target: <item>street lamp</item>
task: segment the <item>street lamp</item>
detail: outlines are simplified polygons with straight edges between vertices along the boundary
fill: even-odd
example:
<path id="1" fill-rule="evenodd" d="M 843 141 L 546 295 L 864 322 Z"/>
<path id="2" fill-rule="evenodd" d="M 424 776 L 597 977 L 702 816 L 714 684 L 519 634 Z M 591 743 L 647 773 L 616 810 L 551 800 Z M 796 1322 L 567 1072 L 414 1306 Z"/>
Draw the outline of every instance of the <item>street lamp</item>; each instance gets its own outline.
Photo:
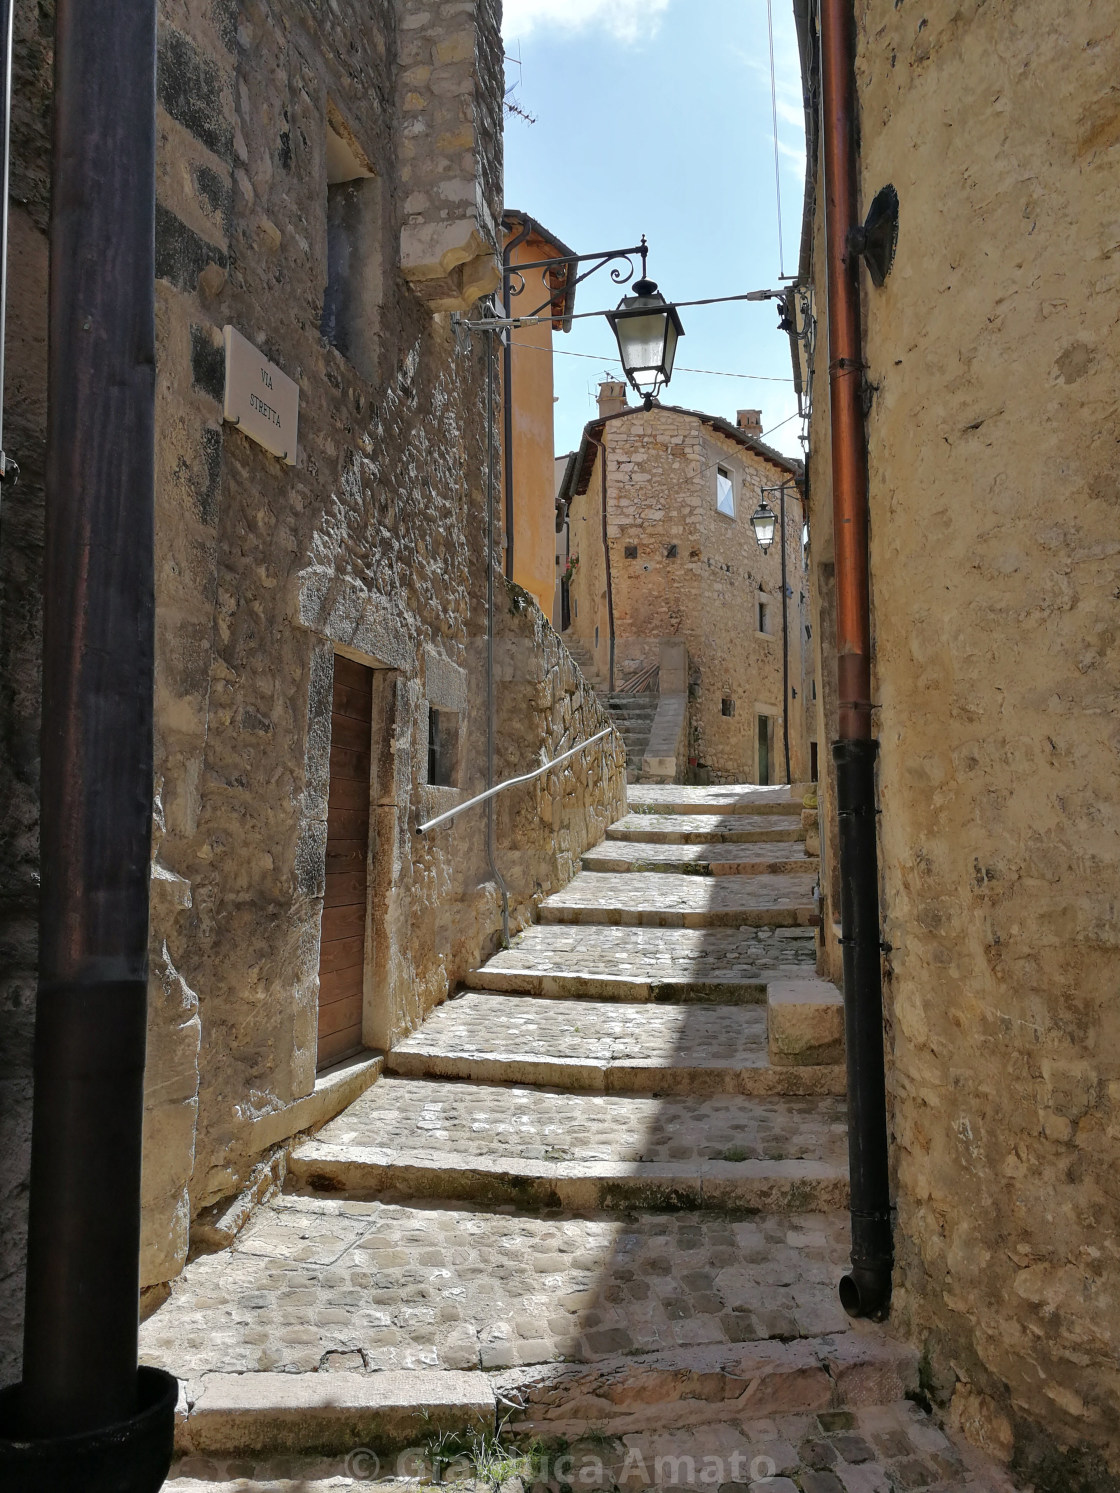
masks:
<path id="1" fill-rule="evenodd" d="M 773 542 L 777 524 L 777 517 L 766 501 L 764 494 L 759 505 L 752 515 L 750 521 L 754 530 L 758 546 L 763 553 L 768 552 Z"/>
<path id="2" fill-rule="evenodd" d="M 623 368 L 630 385 L 643 397 L 645 409 L 649 409 L 658 390 L 671 380 L 678 338 L 685 333 L 676 307 L 667 303 L 654 282 L 644 277 L 634 284 L 635 295 L 623 297 L 616 309 L 605 313 L 617 340 Z"/>

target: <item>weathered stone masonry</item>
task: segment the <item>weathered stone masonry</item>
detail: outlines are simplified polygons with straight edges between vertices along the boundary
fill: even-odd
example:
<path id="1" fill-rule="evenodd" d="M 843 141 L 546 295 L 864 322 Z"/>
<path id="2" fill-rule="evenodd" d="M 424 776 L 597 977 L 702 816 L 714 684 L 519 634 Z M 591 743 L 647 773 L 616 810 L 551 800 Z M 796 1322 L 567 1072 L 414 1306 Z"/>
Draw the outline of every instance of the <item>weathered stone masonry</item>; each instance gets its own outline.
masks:
<path id="1" fill-rule="evenodd" d="M 873 603 L 891 1130 L 897 1204 L 895 1321 L 926 1349 L 926 1386 L 976 1439 L 1015 1465 L 1037 1489 L 1120 1487 L 1117 1134 L 1120 1123 L 1120 1019 L 1117 1014 L 1116 614 L 1118 297 L 1116 186 L 1120 123 L 1115 82 L 1120 66 L 1114 7 L 1092 1 L 1060 11 L 1032 0 L 917 9 L 888 0 L 856 3 L 862 212 L 887 181 L 899 191 L 897 260 L 881 291 L 864 278 Z M 831 593 L 827 383 L 819 184 L 812 269 L 820 321 L 810 460 L 814 577 L 827 659 Z M 833 740 L 834 675 L 828 672 L 820 739 Z"/>
<path id="2" fill-rule="evenodd" d="M 157 261 L 157 664 L 151 1004 L 145 1153 L 144 1284 L 167 1281 L 186 1260 L 192 1218 L 238 1192 L 294 1130 L 315 1083 L 320 915 L 324 886 L 332 684 L 336 652 L 374 668 L 374 735 L 363 1038 L 370 1045 L 400 1038 L 497 944 L 501 907 L 485 861 L 484 814 L 473 811 L 430 839 L 416 839 L 415 824 L 481 787 L 485 747 L 484 344 L 456 337 L 446 311 L 467 308 L 496 281 L 493 228 L 500 218 L 502 69 L 496 5 L 224 3 L 167 2 L 160 17 Z M 11 1201 L 18 1215 L 25 1184 L 34 967 L 35 801 L 38 625 L 33 602 L 41 517 L 42 392 L 35 383 L 44 327 L 50 17 L 38 33 L 21 17 L 16 191 L 26 191 L 29 286 L 13 383 L 28 412 L 24 429 L 8 424 L 26 479 L 3 535 L 4 683 L 5 772 L 14 778 L 5 840 L 16 851 L 5 881 L 6 1019 L 15 1037 L 4 1093 L 13 1127 Z M 513 927 L 570 873 L 571 860 L 623 810 L 620 764 L 611 742 L 555 779 L 511 794 L 498 813 L 498 858 L 511 893 Z M 606 722 L 537 610 L 498 584 L 499 771 L 525 771 Z M 301 386 L 299 458 L 285 466 L 222 420 L 222 327 L 230 322 Z M 345 351 L 323 334 L 324 287 L 333 271 L 328 224 L 343 224 L 351 274 L 338 303 L 351 318 Z M 17 1375 L 22 1256 L 18 1223 L 6 1230 L 3 1379 Z M 427 786 L 429 709 L 459 723 L 456 774 L 451 786 Z"/>

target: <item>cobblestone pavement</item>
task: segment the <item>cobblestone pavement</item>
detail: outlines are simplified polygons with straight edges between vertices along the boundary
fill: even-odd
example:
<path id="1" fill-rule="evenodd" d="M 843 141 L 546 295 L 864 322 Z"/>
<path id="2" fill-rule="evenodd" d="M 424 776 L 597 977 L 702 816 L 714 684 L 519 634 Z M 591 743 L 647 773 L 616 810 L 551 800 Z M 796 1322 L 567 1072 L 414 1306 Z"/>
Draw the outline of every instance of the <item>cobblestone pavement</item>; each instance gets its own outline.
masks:
<path id="1" fill-rule="evenodd" d="M 616 1003 L 585 1002 L 574 1011 L 571 1002 L 502 994 L 468 993 L 439 1007 L 418 1031 L 393 1051 L 453 1055 L 477 1052 L 500 1052 L 531 1057 L 553 1056 L 602 1062 L 655 1062 L 667 1067 L 722 1063 L 748 1064 L 766 1060 L 767 1022 L 765 1009 L 755 1006 L 688 1005 L 651 1007 L 637 1022 L 629 1009 Z"/>
<path id="2" fill-rule="evenodd" d="M 228 1251 L 195 1259 L 142 1330 L 142 1356 L 194 1382 L 209 1372 L 361 1373 L 396 1370 L 484 1370 L 499 1391 L 524 1369 L 549 1382 L 553 1405 L 577 1426 L 593 1423 L 564 1387 L 600 1373 L 664 1432 L 575 1443 L 575 1469 L 535 1468 L 541 1490 L 681 1488 L 703 1493 L 893 1493 L 924 1487 L 942 1493 L 1009 1493 L 1011 1485 L 958 1449 L 910 1404 L 745 1421 L 700 1397 L 714 1423 L 699 1429 L 668 1388 L 666 1405 L 649 1403 L 643 1386 L 730 1350 L 736 1366 L 804 1353 L 808 1364 L 857 1339 L 891 1395 L 905 1382 L 883 1366 L 912 1358 L 874 1329 L 852 1333 L 834 1293 L 849 1241 L 846 1212 L 821 1210 L 846 1192 L 846 1117 L 843 1099 L 590 1093 L 536 1084 L 385 1076 L 292 1158 L 290 1177 L 318 1186 L 303 1153 L 331 1152 L 346 1179 L 380 1153 L 386 1183 L 349 1195 L 282 1196 L 257 1212 Z M 652 1062 L 668 1076 L 692 1064 L 765 1061 L 765 1012 L 754 1004 L 777 977 L 811 978 L 815 935 L 808 923 L 812 875 L 701 876 L 650 871 L 586 872 L 542 907 L 541 920 L 475 976 L 480 987 L 442 1007 L 398 1050 L 402 1060 L 510 1048 L 525 1062 L 557 1052 L 594 1062 Z M 631 841 L 623 852 L 632 862 L 670 862 L 662 846 L 681 846 L 681 862 L 701 862 L 723 833 L 754 836 L 762 819 L 787 833 L 798 825 L 787 789 L 691 789 L 632 787 L 633 833 L 663 838 Z M 359 1487 L 373 1463 L 300 1459 L 217 1463 L 195 1456 L 178 1466 L 171 1493 Z M 448 1201 L 457 1169 L 513 1179 L 514 1190 L 473 1196 L 537 1197 L 522 1181 L 550 1168 L 579 1179 L 636 1177 L 636 1189 L 564 1192 L 569 1210 Z M 389 1195 L 411 1163 L 433 1179 L 431 1199 Z M 745 1211 L 745 1202 L 754 1170 L 786 1180 Z M 645 1177 L 661 1168 L 673 1176 L 668 1210 Z M 663 1004 L 713 990 L 725 1004 Z M 614 1002 L 541 998 L 594 994 L 598 980 Z M 530 999 L 493 991 L 520 981 L 534 985 Z M 491 1492 L 468 1468 L 460 1493 Z M 609 1211 L 572 1211 L 593 1196 L 611 1203 Z M 379 1486 L 411 1493 L 418 1484 L 396 1476 Z M 760 842 L 724 842 L 741 860 Z M 691 1178 L 716 1177 L 721 1185 L 691 1188 Z M 819 1194 L 804 1179 L 828 1171 Z M 679 802 L 694 811 L 680 819 L 667 812 Z"/>
<path id="3" fill-rule="evenodd" d="M 911 1493 L 1014 1493 L 1013 1482 L 972 1448 L 950 1437 L 916 1405 L 905 1402 L 888 1406 L 748 1420 L 662 1434 L 588 1439 L 564 1447 L 539 1444 L 526 1459 L 523 1479 L 508 1485 L 504 1493 L 521 1493 L 522 1488 L 558 1493 L 561 1483 L 593 1493 L 608 1490 L 708 1493 Z M 346 1458 L 276 1459 L 259 1467 L 192 1456 L 175 1467 L 167 1493 L 295 1493 L 299 1490 L 361 1487 L 349 1477 Z M 385 1475 L 374 1485 L 386 1493 L 413 1493 L 419 1485 L 408 1477 L 421 1469 L 430 1476 L 422 1451 L 412 1451 L 397 1458 L 385 1458 Z M 447 1482 L 458 1493 L 490 1493 L 487 1485 L 472 1480 L 467 1466 L 448 1468 Z M 349 1469 L 369 1467 L 353 1457 Z"/>
<path id="4" fill-rule="evenodd" d="M 481 973 L 472 974 L 472 985 L 485 984 L 486 976 L 513 970 L 555 976 L 639 978 L 652 983 L 680 981 L 745 983 L 783 974 L 801 976 L 815 967 L 815 932 L 809 928 L 772 928 L 768 927 L 655 929 L 631 926 L 549 924 L 528 926 L 514 941 L 510 949 L 496 953 Z"/>
<path id="5" fill-rule="evenodd" d="M 286 1197 L 253 1220 L 230 1251 L 198 1259 L 174 1286 L 171 1300 L 141 1328 L 143 1358 L 192 1381 L 208 1371 L 455 1368 L 495 1369 L 574 1358 L 586 1361 L 683 1345 L 722 1344 L 774 1337 L 791 1338 L 844 1328 L 832 1283 L 848 1247 L 844 1215 L 744 1216 L 699 1212 L 532 1216 L 463 1205 L 450 1208 Z"/>
<path id="6" fill-rule="evenodd" d="M 640 842 L 628 843 L 609 841 L 585 853 L 582 858 L 582 868 L 606 873 L 619 873 L 663 870 L 672 873 L 683 867 L 711 874 L 781 874 L 817 872 L 817 859 L 806 856 L 803 842 L 724 843 L 712 842 L 673 843 L 661 844 Z"/>
<path id="7" fill-rule="evenodd" d="M 630 813 L 607 830 L 607 840 L 642 841 L 664 844 L 670 843 L 709 842 L 746 843 L 762 841 L 798 842 L 802 834 L 800 817 L 771 815 L 721 815 L 715 814 L 683 815 Z"/>
<path id="8" fill-rule="evenodd" d="M 628 806 L 632 812 L 648 807 L 657 810 L 680 805 L 682 812 L 694 812 L 715 806 L 739 813 L 783 811 L 781 806 L 794 806 L 800 812 L 800 799 L 794 800 L 788 786 L 761 787 L 754 785 L 733 785 L 683 788 L 677 785 L 629 785 L 627 795 Z"/>
<path id="9" fill-rule="evenodd" d="M 614 876 L 582 871 L 563 889 L 540 903 L 540 922 L 637 923 L 647 926 L 735 926 L 739 924 L 806 925 L 814 914 L 813 891 L 815 876 L 767 875 L 708 877 L 652 872 L 635 872 Z"/>
<path id="10" fill-rule="evenodd" d="M 554 1161 L 675 1162 L 782 1160 L 812 1158 L 833 1166 L 844 1166 L 847 1160 L 845 1106 L 840 1098 L 748 1099 L 733 1094 L 694 1099 L 671 1096 L 581 1094 L 523 1086 L 489 1085 L 388 1077 L 380 1080 L 316 1137 L 323 1145 L 407 1152 L 412 1158 L 434 1160 L 448 1155 Z"/>

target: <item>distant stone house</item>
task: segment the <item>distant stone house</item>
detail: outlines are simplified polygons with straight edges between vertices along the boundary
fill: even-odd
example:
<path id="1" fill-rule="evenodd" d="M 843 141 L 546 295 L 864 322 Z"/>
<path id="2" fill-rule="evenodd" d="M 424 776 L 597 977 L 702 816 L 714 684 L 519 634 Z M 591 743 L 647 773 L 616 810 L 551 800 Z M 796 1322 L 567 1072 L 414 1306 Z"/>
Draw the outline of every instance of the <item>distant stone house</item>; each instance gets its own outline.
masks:
<path id="1" fill-rule="evenodd" d="M 281 1173 L 287 1139 L 324 1119 L 380 1072 L 375 1055 L 416 1025 L 499 938 L 502 904 L 486 854 L 485 813 L 472 812 L 429 839 L 415 826 L 481 787 L 486 751 L 486 507 L 486 344 L 450 323 L 498 286 L 503 62 L 496 3 L 434 8 L 380 0 L 312 8 L 286 0 L 191 6 L 167 0 L 160 12 L 158 91 L 155 785 L 142 1282 L 154 1289 L 180 1271 L 190 1246 L 221 1241 L 243 1216 L 231 1200 L 261 1192 Z M 14 498 L 5 491 L 0 560 L 0 791 L 3 859 L 4 1261 L 0 1313 L 0 1381 L 18 1377 L 36 958 L 38 725 L 49 179 L 50 39 L 35 11 L 17 7 L 9 386 L 5 443 L 24 471 Z M 601 728 L 604 718 L 543 618 L 498 576 L 496 775 L 509 776 Z M 496 841 L 516 930 L 539 892 L 564 882 L 580 852 L 622 809 L 620 772 L 607 743 L 605 772 L 563 772 L 558 804 L 543 781 L 500 800 Z M 235 336 L 299 386 L 298 445 L 275 455 L 223 418 L 228 342 Z"/>
<path id="2" fill-rule="evenodd" d="M 620 693 L 659 663 L 662 642 L 684 640 L 688 656 L 688 773 L 698 781 L 773 783 L 786 781 L 783 727 L 788 723 L 790 779 L 808 780 L 813 767 L 806 694 L 810 690 L 800 465 L 762 442 L 759 411 L 741 411 L 736 425 L 718 417 L 662 404 L 648 411 L 627 405 L 624 384 L 609 382 L 600 386 L 599 417 L 587 424 L 579 450 L 566 467 L 559 495 L 561 526 L 567 526 L 569 637 L 589 654 L 599 688 Z M 786 484 L 786 633 L 788 696 L 783 689 L 782 547 L 760 551 L 750 520 L 764 489 L 777 489 Z M 770 491 L 767 502 L 778 512 L 778 494 Z"/>

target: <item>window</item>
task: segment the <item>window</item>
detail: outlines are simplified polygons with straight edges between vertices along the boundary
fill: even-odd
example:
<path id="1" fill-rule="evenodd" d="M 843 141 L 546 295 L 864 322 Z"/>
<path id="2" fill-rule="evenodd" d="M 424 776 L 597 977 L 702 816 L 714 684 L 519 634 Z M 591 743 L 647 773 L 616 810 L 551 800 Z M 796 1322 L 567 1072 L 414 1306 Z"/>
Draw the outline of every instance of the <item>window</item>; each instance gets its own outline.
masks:
<path id="1" fill-rule="evenodd" d="M 717 511 L 731 517 L 735 517 L 735 504 L 733 480 L 729 471 L 720 465 L 716 473 L 716 483 Z"/>
<path id="2" fill-rule="evenodd" d="M 817 698 L 817 688 L 815 679 L 811 681 L 811 697 L 814 702 Z"/>
<path id="3" fill-rule="evenodd" d="M 724 717 L 734 717 L 735 713 L 735 703 L 734 699 L 727 697 L 723 697 L 721 701 L 721 712 Z"/>
<path id="4" fill-rule="evenodd" d="M 628 544 L 624 546 L 624 558 L 631 559 L 637 559 L 638 555 L 638 546 L 635 544 Z"/>
<path id="5" fill-rule="evenodd" d="M 810 741 L 810 778 L 812 782 L 818 782 L 818 743 L 815 741 Z"/>
<path id="6" fill-rule="evenodd" d="M 758 631 L 762 634 L 770 634 L 770 629 L 769 621 L 770 609 L 768 603 L 759 600 L 758 607 Z"/>
<path id="7" fill-rule="evenodd" d="M 376 374 L 376 315 L 381 299 L 380 214 L 380 184 L 370 164 L 330 105 L 326 134 L 327 269 L 320 330 L 323 338 L 367 376 Z"/>
<path id="8" fill-rule="evenodd" d="M 666 547 L 666 558 L 673 559 L 677 558 L 678 554 L 678 548 L 677 544 L 671 544 Z"/>
<path id="9" fill-rule="evenodd" d="M 437 786 L 454 786 L 457 773 L 459 734 L 459 717 L 458 712 L 429 707 L 428 746 L 428 783 Z"/>
<path id="10" fill-rule="evenodd" d="M 599 643 L 599 628 L 600 627 L 596 626 L 594 634 L 594 645 L 597 650 Z"/>

